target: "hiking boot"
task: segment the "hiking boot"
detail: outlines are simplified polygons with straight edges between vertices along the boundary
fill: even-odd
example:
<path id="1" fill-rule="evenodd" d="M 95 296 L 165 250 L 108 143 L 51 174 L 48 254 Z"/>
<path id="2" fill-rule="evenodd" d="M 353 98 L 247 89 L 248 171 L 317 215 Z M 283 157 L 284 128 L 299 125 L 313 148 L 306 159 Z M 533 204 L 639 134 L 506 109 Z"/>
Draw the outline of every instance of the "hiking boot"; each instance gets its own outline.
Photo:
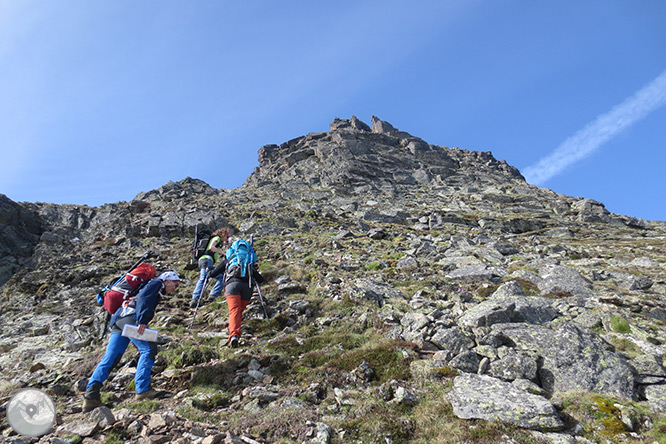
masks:
<path id="1" fill-rule="evenodd" d="M 199 300 L 197 299 L 192 299 L 189 304 L 190 308 L 196 308 L 197 305 Z"/>
<path id="2" fill-rule="evenodd" d="M 150 389 L 144 392 L 140 393 L 138 393 L 135 397 L 135 401 L 140 401 L 153 399 L 159 397 L 160 394 L 161 393 L 153 389 Z"/>
<path id="3" fill-rule="evenodd" d="M 219 296 L 215 296 L 211 295 L 207 298 L 207 302 L 211 303 L 216 301 L 218 297 Z"/>
<path id="4" fill-rule="evenodd" d="M 82 409 L 83 412 L 89 412 L 103 405 L 101 401 L 97 399 L 92 399 L 84 398 Z"/>
<path id="5" fill-rule="evenodd" d="M 236 336 L 232 336 L 230 340 L 230 346 L 233 348 L 237 348 L 239 344 L 239 338 Z"/>

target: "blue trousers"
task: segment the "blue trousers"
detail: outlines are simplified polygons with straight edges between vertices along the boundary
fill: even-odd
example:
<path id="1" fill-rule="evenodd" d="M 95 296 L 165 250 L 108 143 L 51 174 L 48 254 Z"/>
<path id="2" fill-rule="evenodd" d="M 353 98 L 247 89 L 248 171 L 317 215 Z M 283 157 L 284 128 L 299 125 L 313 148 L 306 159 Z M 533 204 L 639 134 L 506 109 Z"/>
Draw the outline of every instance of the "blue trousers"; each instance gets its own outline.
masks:
<path id="1" fill-rule="evenodd" d="M 126 349 L 130 341 L 138 348 L 140 355 L 135 376 L 136 393 L 142 393 L 150 389 L 151 377 L 151 372 L 155 359 L 157 351 L 156 343 L 125 337 L 118 333 L 111 333 L 108 345 L 104 356 L 95 369 L 87 385 L 86 390 L 87 397 L 91 397 L 99 399 L 99 390 L 104 382 L 108 377 L 110 371 L 116 363 L 120 360 Z"/>
<path id="2" fill-rule="evenodd" d="M 200 277 L 197 283 L 193 292 L 192 299 L 195 300 L 199 299 L 204 288 L 204 284 L 209 273 L 209 268 L 213 266 L 213 262 L 210 258 L 204 257 L 199 260 L 200 273 Z M 224 289 L 224 282 L 221 275 L 220 278 L 216 280 L 216 282 L 213 288 L 209 294 L 213 297 L 219 297 Z"/>

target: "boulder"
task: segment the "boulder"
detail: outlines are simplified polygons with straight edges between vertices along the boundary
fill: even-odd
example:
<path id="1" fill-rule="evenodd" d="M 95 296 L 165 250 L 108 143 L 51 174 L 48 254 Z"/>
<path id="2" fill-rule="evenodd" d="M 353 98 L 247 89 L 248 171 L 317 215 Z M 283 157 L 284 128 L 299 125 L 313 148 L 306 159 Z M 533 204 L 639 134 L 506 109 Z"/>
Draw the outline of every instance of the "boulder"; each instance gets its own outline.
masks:
<path id="1" fill-rule="evenodd" d="M 463 419 L 481 419 L 512 424 L 524 428 L 542 431 L 558 431 L 564 429 L 564 424 L 554 406 L 544 397 L 523 391 L 508 383 L 492 377 L 484 375 L 464 374 L 455 378 L 453 388 L 447 395 L 453 407 L 453 411 L 456 416 Z"/>
<path id="2" fill-rule="evenodd" d="M 460 326 L 473 327 L 489 326 L 499 323 L 523 322 L 531 324 L 543 324 L 551 321 L 559 315 L 559 311 L 554 307 L 552 299 L 533 296 L 525 296 L 521 287 L 516 281 L 509 281 L 498 288 L 491 297 L 466 311 L 459 320 Z"/>
<path id="3" fill-rule="evenodd" d="M 597 334 L 574 325 L 566 325 L 557 329 L 541 326 L 513 323 L 515 324 L 496 324 L 491 327 L 493 333 L 499 335 L 507 344 L 511 344 L 516 350 L 532 353 L 539 357 L 539 367 L 538 374 L 542 387 L 549 393 L 572 391 L 574 390 L 589 391 L 630 399 L 634 397 L 635 371 L 623 355 L 614 352 L 613 348 Z"/>
<path id="4" fill-rule="evenodd" d="M 570 267 L 555 265 L 547 265 L 540 270 L 540 275 L 541 279 L 537 284 L 542 294 L 558 292 L 568 293 L 577 296 L 592 296 L 591 283 L 587 280 L 576 270 Z"/>

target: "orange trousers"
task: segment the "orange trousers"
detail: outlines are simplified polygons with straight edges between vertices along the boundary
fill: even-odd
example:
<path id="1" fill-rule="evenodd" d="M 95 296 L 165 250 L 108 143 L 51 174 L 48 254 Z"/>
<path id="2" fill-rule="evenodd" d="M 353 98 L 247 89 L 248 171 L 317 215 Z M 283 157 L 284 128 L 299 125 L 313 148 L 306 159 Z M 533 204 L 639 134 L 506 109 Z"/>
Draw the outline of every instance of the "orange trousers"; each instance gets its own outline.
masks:
<path id="1" fill-rule="evenodd" d="M 242 313 L 250 302 L 249 300 L 242 300 L 240 295 L 226 295 L 229 313 L 229 337 L 236 336 L 240 338 L 241 332 Z"/>

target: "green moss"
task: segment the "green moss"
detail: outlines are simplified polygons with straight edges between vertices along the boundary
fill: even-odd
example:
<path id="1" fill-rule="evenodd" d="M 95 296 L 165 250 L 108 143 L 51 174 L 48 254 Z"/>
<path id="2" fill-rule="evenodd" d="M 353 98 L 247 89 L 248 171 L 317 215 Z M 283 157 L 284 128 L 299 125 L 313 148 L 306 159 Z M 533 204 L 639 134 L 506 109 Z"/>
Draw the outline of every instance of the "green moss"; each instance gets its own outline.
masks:
<path id="1" fill-rule="evenodd" d="M 567 416 L 580 423 L 584 428 L 583 436 L 597 442 L 605 442 L 609 440 L 617 442 L 627 438 L 627 430 L 622 418 L 623 413 L 619 407 L 636 412 L 641 408 L 630 401 L 618 399 L 593 393 L 570 393 L 565 396 L 564 411 Z"/>
<path id="2" fill-rule="evenodd" d="M 381 269 L 381 263 L 376 261 L 374 261 L 365 265 L 365 268 L 368 270 L 375 271 Z"/>
<path id="3" fill-rule="evenodd" d="M 611 315 L 610 324 L 612 331 L 619 333 L 625 334 L 630 332 L 631 330 L 629 323 L 626 319 L 618 315 Z"/>
<path id="4" fill-rule="evenodd" d="M 621 411 L 615 406 L 613 401 L 600 395 L 591 396 L 597 411 L 591 414 L 600 422 L 603 427 L 601 434 L 610 438 L 614 438 L 619 434 L 623 434 L 626 432 L 626 428 L 621 419 Z"/>

